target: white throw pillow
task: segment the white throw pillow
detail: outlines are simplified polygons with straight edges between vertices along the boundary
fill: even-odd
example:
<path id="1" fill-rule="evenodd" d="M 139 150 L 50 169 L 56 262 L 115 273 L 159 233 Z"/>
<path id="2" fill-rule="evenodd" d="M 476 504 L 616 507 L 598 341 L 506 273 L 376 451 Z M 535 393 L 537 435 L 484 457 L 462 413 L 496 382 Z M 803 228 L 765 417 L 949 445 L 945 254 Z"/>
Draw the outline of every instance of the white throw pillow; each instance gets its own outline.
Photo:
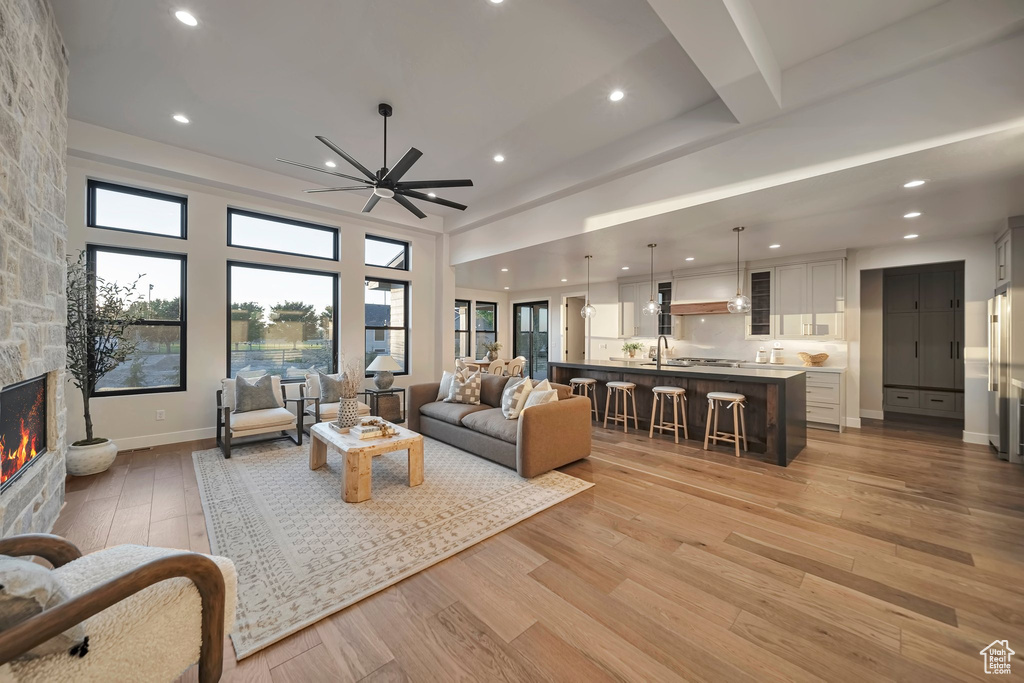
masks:
<path id="1" fill-rule="evenodd" d="M 553 389 L 544 390 L 534 389 L 530 393 L 522 410 L 524 412 L 531 407 L 548 403 L 554 402 L 558 401 L 557 390 Z"/>
<path id="2" fill-rule="evenodd" d="M 471 374 L 457 373 L 453 378 L 449 394 L 444 402 L 474 405 L 479 405 L 480 403 L 482 380 L 480 372 L 476 372 Z"/>
<path id="3" fill-rule="evenodd" d="M 550 384 L 549 380 L 546 379 L 537 384 L 533 387 L 533 391 L 549 391 L 553 389 L 553 388 Z"/>
<path id="4" fill-rule="evenodd" d="M 523 408 L 528 397 L 532 390 L 532 381 L 528 378 L 511 377 L 506 384 L 502 394 L 501 404 L 501 408 L 503 415 L 506 419 L 517 419 Z"/>
<path id="5" fill-rule="evenodd" d="M 436 401 L 444 401 L 448 398 L 455 373 L 444 371 L 441 380 Z"/>

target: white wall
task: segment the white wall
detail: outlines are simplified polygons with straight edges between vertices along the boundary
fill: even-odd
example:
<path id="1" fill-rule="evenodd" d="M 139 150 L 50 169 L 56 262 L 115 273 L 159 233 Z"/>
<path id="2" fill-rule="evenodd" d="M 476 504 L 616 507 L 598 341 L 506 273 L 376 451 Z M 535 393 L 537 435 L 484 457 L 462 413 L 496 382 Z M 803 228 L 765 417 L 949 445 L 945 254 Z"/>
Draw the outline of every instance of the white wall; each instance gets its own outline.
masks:
<path id="1" fill-rule="evenodd" d="M 860 329 L 860 396 L 861 400 L 859 416 L 877 419 L 884 419 L 883 402 L 883 270 L 861 270 Z"/>
<path id="2" fill-rule="evenodd" d="M 215 392 L 226 371 L 226 261 L 230 259 L 339 273 L 339 350 L 350 357 L 362 359 L 364 350 L 364 276 L 372 274 L 411 282 L 410 375 L 395 378 L 399 387 L 432 380 L 439 374 L 436 349 L 439 332 L 436 289 L 444 290 L 447 268 L 437 268 L 436 251 L 443 236 L 362 222 L 331 211 L 297 206 L 292 202 L 242 194 L 222 187 L 175 179 L 72 156 L 68 161 L 67 223 L 69 230 L 68 252 L 73 254 L 89 243 L 182 253 L 188 255 L 187 344 L 187 391 L 122 397 L 97 397 L 91 402 L 97 434 L 116 439 L 122 449 L 212 437 L 215 423 Z M 189 198 L 188 241 L 85 227 L 86 181 L 89 177 L 185 195 Z M 228 205 L 339 227 L 341 260 L 336 262 L 226 247 L 226 214 Z M 363 242 L 365 233 L 397 238 L 411 242 L 411 272 L 365 267 Z M 80 400 L 72 390 L 69 394 L 69 437 L 78 439 L 83 431 Z M 155 421 L 155 410 L 165 410 L 166 420 Z M 188 152 L 174 149 L 179 156 Z"/>
<path id="3" fill-rule="evenodd" d="M 862 367 L 866 365 L 868 374 L 881 373 L 873 354 L 862 351 L 862 271 L 942 262 L 965 261 L 965 377 L 964 392 L 965 411 L 964 440 L 973 443 L 987 443 L 988 420 L 987 369 L 987 300 L 992 296 L 995 283 L 992 236 L 984 235 L 965 239 L 930 242 L 912 241 L 900 245 L 850 251 L 847 266 L 847 323 L 849 350 L 849 367 L 847 387 L 848 413 L 853 416 L 862 414 L 861 388 Z"/>

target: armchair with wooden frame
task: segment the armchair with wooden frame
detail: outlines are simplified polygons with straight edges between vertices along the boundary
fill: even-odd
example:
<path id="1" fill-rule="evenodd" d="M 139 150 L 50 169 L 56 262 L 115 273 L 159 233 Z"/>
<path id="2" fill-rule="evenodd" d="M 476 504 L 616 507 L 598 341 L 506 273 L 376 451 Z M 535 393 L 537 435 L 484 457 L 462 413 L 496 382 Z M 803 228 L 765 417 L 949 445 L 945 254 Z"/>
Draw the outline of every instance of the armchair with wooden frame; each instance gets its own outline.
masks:
<path id="1" fill-rule="evenodd" d="M 8 666 L 15 679 L 61 681 L 173 680 L 198 660 L 198 681 L 208 683 L 221 679 L 225 634 L 233 629 L 237 579 L 233 563 L 226 558 L 160 548 L 132 545 L 115 546 L 83 556 L 75 545 L 60 537 L 47 534 L 28 534 L 0 540 L 0 554 L 11 556 L 38 556 L 50 563 L 58 583 L 73 597 L 0 633 L 0 674 Z M 88 653 L 80 658 L 62 654 L 23 659 L 16 658 L 80 622 L 90 639 Z"/>
<path id="2" fill-rule="evenodd" d="M 275 375 L 272 379 L 273 391 L 278 403 L 277 407 L 238 413 L 234 412 L 235 394 L 235 379 L 222 379 L 222 388 L 216 391 L 217 410 L 216 433 L 216 443 L 221 448 L 225 458 L 231 458 L 232 441 L 236 438 L 262 434 L 278 433 L 269 439 L 289 438 L 298 445 L 302 445 L 303 423 L 304 410 L 307 399 L 302 396 L 301 389 L 299 398 L 288 398 L 280 377 Z M 299 404 L 294 413 L 286 407 L 291 403 Z M 294 430 L 295 436 L 288 434 L 289 430 Z"/>

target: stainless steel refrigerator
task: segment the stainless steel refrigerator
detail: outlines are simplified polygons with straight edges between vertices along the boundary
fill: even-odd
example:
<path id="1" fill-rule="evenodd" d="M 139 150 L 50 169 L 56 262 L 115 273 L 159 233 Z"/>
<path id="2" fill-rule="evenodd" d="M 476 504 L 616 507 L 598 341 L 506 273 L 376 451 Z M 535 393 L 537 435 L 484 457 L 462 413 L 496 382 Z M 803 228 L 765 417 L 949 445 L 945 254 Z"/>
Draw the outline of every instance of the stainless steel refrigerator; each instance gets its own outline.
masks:
<path id="1" fill-rule="evenodd" d="M 1003 292 L 988 300 L 989 341 L 988 376 L 989 400 L 989 441 L 999 458 L 1005 460 L 1009 460 L 1010 436 L 1010 412 L 1011 408 L 1009 376 L 1009 322 L 1007 318 L 1007 294 Z"/>

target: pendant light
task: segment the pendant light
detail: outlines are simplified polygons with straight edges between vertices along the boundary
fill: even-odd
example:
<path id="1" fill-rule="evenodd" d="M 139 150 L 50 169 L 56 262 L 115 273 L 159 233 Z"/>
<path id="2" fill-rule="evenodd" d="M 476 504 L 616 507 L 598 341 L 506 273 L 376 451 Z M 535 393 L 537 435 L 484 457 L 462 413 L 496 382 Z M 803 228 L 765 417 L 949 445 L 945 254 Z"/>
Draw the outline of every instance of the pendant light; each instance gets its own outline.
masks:
<path id="1" fill-rule="evenodd" d="M 654 277 L 653 278 L 654 266 L 654 250 L 657 244 L 652 243 L 647 245 L 651 252 L 650 288 L 650 300 L 643 306 L 642 311 L 644 315 L 651 316 L 658 316 L 661 312 L 661 307 L 655 298 Z"/>
<path id="2" fill-rule="evenodd" d="M 591 255 L 586 255 L 585 258 L 587 261 L 587 294 L 586 301 L 580 312 L 582 317 L 586 319 L 592 319 L 596 314 L 596 309 L 590 302 L 590 260 L 594 257 Z"/>
<path id="3" fill-rule="evenodd" d="M 727 302 L 727 306 L 730 313 L 748 313 L 751 309 L 751 304 L 749 298 L 742 293 L 740 262 L 740 233 L 746 229 L 742 226 L 733 228 L 737 235 L 737 257 L 736 261 L 737 275 L 737 290 L 736 295 Z"/>

